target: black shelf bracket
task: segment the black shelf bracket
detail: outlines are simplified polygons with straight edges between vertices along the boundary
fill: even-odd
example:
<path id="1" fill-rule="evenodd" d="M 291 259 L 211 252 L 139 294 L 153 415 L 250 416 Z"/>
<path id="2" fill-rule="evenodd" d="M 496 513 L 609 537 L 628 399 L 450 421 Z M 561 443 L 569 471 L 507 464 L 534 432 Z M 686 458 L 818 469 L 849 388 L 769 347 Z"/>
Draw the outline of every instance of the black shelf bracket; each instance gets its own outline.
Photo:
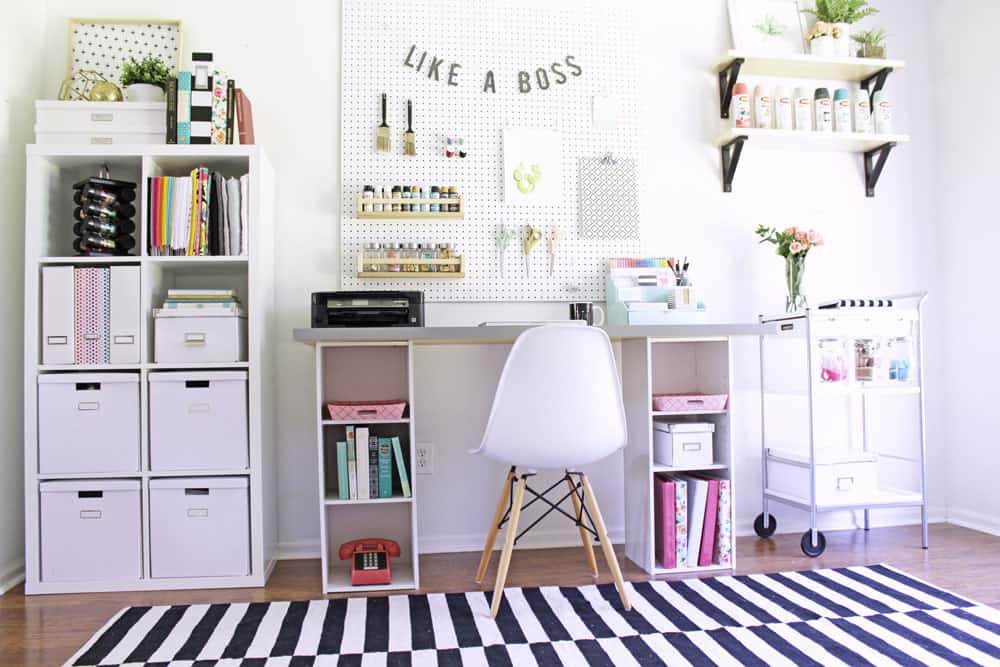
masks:
<path id="1" fill-rule="evenodd" d="M 884 88 L 888 75 L 894 70 L 891 68 L 883 68 L 869 77 L 860 82 L 861 87 L 868 92 L 870 99 L 878 92 Z M 871 113 L 874 113 L 873 108 Z"/>
<path id="2" fill-rule="evenodd" d="M 745 59 L 741 58 L 736 58 L 731 62 L 722 70 L 718 74 L 721 118 L 728 119 L 730 115 L 730 108 L 734 87 Z"/>
<path id="3" fill-rule="evenodd" d="M 738 136 L 721 147 L 722 168 L 723 176 L 723 191 L 726 193 L 731 193 L 733 179 L 740 160 L 744 142 L 749 138 L 745 136 Z"/>
<path id="4" fill-rule="evenodd" d="M 875 197 L 875 188 L 879 180 L 890 152 L 896 146 L 896 142 L 889 142 L 877 148 L 865 152 L 864 157 L 866 192 L 867 197 Z"/>

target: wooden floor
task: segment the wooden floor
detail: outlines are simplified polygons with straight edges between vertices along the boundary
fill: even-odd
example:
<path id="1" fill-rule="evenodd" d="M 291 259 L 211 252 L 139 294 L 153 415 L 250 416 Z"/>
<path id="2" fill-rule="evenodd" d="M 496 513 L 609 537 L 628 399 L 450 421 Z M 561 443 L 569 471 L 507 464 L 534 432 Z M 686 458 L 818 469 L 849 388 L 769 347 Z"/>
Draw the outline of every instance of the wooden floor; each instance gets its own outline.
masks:
<path id="1" fill-rule="evenodd" d="M 843 531 L 827 533 L 828 547 L 823 557 L 808 560 L 799 550 L 799 535 L 779 535 L 773 539 L 737 538 L 738 573 L 757 573 L 879 563 L 884 562 L 937 585 L 1000 609 L 1000 538 L 947 524 L 931 525 L 931 550 L 921 550 L 918 527 L 883 528 L 870 531 Z M 123 593 L 24 597 L 21 587 L 0 598 L 0 666 L 49 666 L 62 664 L 120 608 L 133 605 L 320 599 L 320 567 L 317 560 L 280 561 L 266 588 L 253 589 Z M 508 586 L 575 585 L 591 583 L 582 549 L 515 550 L 508 580 Z M 475 589 L 473 579 L 478 563 L 479 553 L 429 555 L 421 557 L 422 592 L 457 592 Z M 650 578 L 620 554 L 625 576 L 633 581 Z M 495 554 L 485 588 L 490 590 L 498 558 Z M 611 581 L 598 549 L 602 582 Z"/>

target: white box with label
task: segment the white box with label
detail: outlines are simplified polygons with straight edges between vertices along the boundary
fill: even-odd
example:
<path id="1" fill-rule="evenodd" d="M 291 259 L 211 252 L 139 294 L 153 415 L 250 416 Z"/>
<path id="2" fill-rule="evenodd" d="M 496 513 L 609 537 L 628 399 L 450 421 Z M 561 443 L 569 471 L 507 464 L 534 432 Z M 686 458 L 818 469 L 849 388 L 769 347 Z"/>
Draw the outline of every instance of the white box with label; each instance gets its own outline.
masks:
<path id="1" fill-rule="evenodd" d="M 61 373 L 39 375 L 38 380 L 38 471 L 43 474 L 70 474 L 138 472 L 140 464 L 140 390 L 138 373 Z"/>
<path id="2" fill-rule="evenodd" d="M 40 100 L 36 102 L 36 120 L 35 124 L 36 144 L 81 144 L 104 145 L 127 144 L 166 144 L 166 102 L 107 102 Z"/>
<path id="3" fill-rule="evenodd" d="M 162 309 L 155 312 L 154 326 L 155 330 L 154 355 L 156 363 L 228 363 L 247 360 L 246 327 L 246 318 L 230 314 L 201 314 L 197 316 L 181 316 L 171 309 Z"/>
<path id="4" fill-rule="evenodd" d="M 45 481 L 39 484 L 40 497 L 41 577 L 42 582 L 109 581 L 138 581 L 141 577 L 141 523 L 140 482 L 136 480 L 104 480 Z"/>
<path id="5" fill-rule="evenodd" d="M 155 578 L 246 576 L 250 573 L 249 496 L 247 477 L 158 478 L 150 481 L 150 544 L 151 576 Z"/>
<path id="6" fill-rule="evenodd" d="M 844 452 L 838 453 L 825 450 L 817 450 L 815 463 L 816 505 L 831 506 L 868 502 L 878 490 L 877 456 L 873 453 L 863 452 L 856 453 Z M 810 496 L 810 475 L 808 452 L 803 452 L 770 448 L 767 453 L 767 485 L 769 490 L 789 495 L 809 503 Z"/>
<path id="7" fill-rule="evenodd" d="M 654 462 L 657 464 L 681 468 L 694 468 L 712 465 L 714 461 L 713 454 L 713 435 L 715 426 L 713 423 L 663 422 L 654 421 Z"/>
<path id="8" fill-rule="evenodd" d="M 149 374 L 150 469 L 156 471 L 215 470 L 243 470 L 249 468 L 247 398 L 247 371 L 210 371 L 206 372 L 155 372 Z"/>

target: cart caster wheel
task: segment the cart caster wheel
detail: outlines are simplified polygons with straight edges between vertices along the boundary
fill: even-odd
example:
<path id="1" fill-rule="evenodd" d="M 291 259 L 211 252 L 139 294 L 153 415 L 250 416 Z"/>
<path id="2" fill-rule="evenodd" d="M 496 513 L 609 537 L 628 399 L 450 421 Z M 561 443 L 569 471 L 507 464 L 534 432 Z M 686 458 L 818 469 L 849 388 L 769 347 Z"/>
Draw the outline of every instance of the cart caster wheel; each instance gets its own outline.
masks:
<path id="1" fill-rule="evenodd" d="M 800 545 L 802 551 L 806 556 L 813 557 L 817 557 L 825 551 L 826 545 L 826 540 L 824 535 L 821 531 L 817 533 L 817 545 L 814 547 L 812 543 L 811 535 L 811 531 L 806 531 L 803 535 Z"/>
<path id="2" fill-rule="evenodd" d="M 768 513 L 767 518 L 768 522 L 766 526 L 764 520 L 764 516 L 761 512 L 756 518 L 754 522 L 754 530 L 757 535 L 762 538 L 769 538 L 775 533 L 777 525 L 775 517 Z"/>

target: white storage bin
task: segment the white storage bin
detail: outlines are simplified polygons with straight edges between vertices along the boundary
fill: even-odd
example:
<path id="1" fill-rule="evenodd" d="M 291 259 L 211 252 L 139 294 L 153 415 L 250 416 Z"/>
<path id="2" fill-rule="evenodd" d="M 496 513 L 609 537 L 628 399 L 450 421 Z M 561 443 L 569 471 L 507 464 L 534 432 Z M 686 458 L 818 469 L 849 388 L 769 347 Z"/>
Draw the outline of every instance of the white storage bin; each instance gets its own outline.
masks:
<path id="1" fill-rule="evenodd" d="M 219 315 L 177 316 L 169 312 L 157 311 L 155 318 L 155 345 L 154 354 L 156 363 L 226 363 L 246 360 L 246 318 L 227 314 Z"/>
<path id="2" fill-rule="evenodd" d="M 679 423 L 654 421 L 654 461 L 658 464 L 676 467 L 691 467 L 708 466 L 713 464 L 713 443 L 714 423 Z"/>
<path id="3" fill-rule="evenodd" d="M 151 576 L 155 578 L 245 576 L 250 574 L 249 502 L 248 480 L 244 477 L 154 479 L 150 481 L 150 510 Z"/>
<path id="4" fill-rule="evenodd" d="M 164 144 L 166 140 L 166 102 L 119 102 L 107 103 L 78 101 L 36 100 L 36 144 L 90 144 L 103 145 L 126 144 Z"/>
<path id="5" fill-rule="evenodd" d="M 819 449 L 815 465 L 816 503 L 820 506 L 831 506 L 867 502 L 876 494 L 878 489 L 878 465 L 876 455 L 870 452 L 836 454 Z M 808 452 L 795 452 L 787 450 L 769 449 L 767 456 L 767 482 L 769 490 L 793 496 L 808 503 L 810 496 L 810 476 Z"/>
<path id="6" fill-rule="evenodd" d="M 68 473 L 72 474 L 138 472 L 140 463 L 140 416 L 139 375 L 135 373 L 111 373 L 89 374 L 68 373 L 39 375 L 38 380 L 38 438 L 39 472 L 43 474 Z"/>
<path id="7" fill-rule="evenodd" d="M 156 471 L 213 470 L 243 470 L 249 468 L 247 400 L 247 373 L 243 371 L 215 371 L 211 372 L 158 372 L 149 374 L 150 454 L 150 469 Z"/>
<path id="8" fill-rule="evenodd" d="M 41 581 L 46 582 L 98 581 L 138 581 L 141 577 L 141 533 L 140 482 L 136 480 L 73 481 L 48 481 L 40 483 Z"/>

